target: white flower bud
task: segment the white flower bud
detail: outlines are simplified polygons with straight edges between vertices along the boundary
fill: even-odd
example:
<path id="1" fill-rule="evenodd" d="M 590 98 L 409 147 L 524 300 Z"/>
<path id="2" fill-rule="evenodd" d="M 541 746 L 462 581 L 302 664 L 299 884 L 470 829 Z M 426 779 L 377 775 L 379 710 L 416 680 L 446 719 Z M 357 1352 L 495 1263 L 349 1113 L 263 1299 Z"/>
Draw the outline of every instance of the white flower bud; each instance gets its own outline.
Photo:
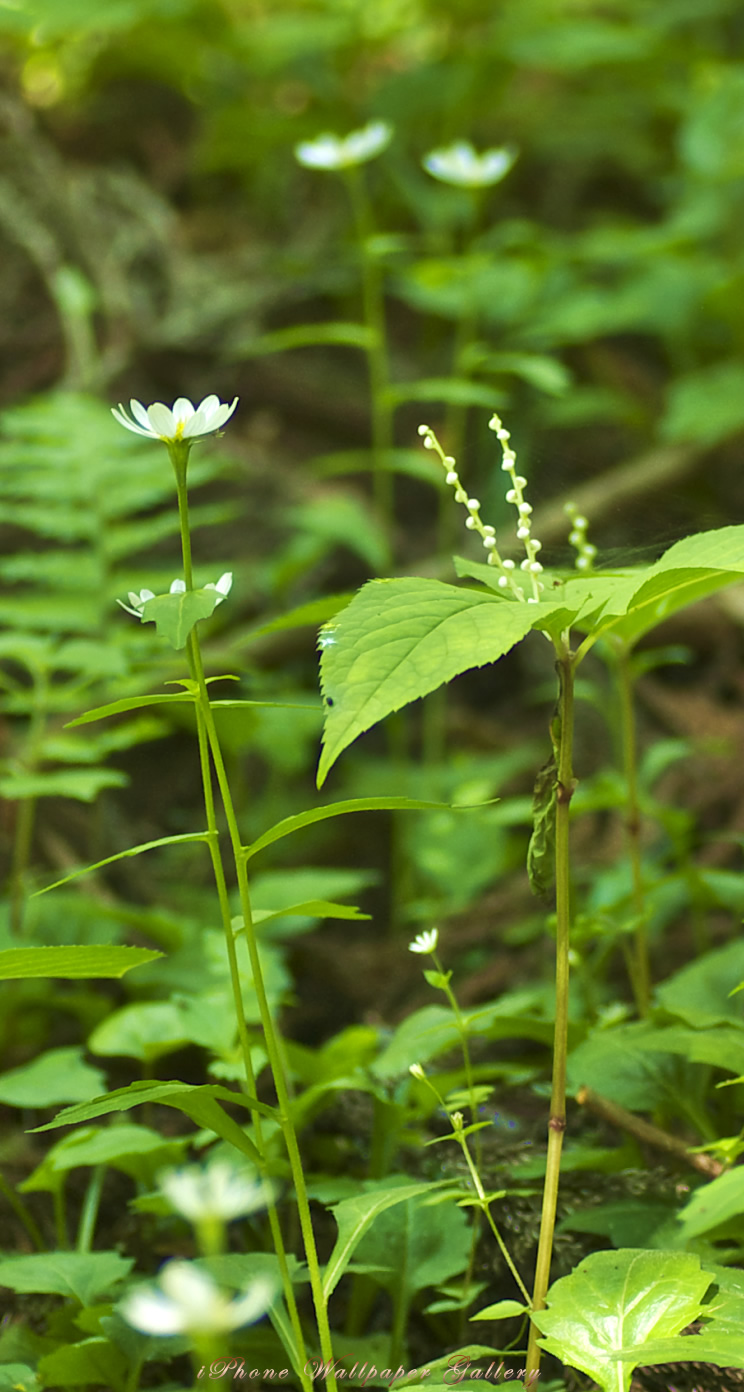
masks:
<path id="1" fill-rule="evenodd" d="M 465 525 L 467 529 L 471 530 L 475 529 L 476 525 L 475 519 L 471 515 L 465 520 Z"/>
<path id="2" fill-rule="evenodd" d="M 459 483 L 458 474 L 453 470 L 449 470 L 446 475 L 446 484 L 453 486 Z"/>
<path id="3" fill-rule="evenodd" d="M 496 545 L 495 539 L 491 536 L 485 536 L 483 539 L 483 545 L 487 550 L 494 549 Z"/>
<path id="4" fill-rule="evenodd" d="M 530 527 L 527 525 L 521 525 L 517 530 L 516 534 L 518 539 L 522 540 L 526 540 L 530 535 Z"/>
<path id="5" fill-rule="evenodd" d="M 504 589 L 508 587 L 509 581 L 507 575 L 501 575 L 499 578 L 497 583 L 499 588 Z"/>
<path id="6" fill-rule="evenodd" d="M 469 498 L 467 501 L 468 508 L 475 512 L 479 510 L 481 505 L 479 501 L 475 498 Z"/>

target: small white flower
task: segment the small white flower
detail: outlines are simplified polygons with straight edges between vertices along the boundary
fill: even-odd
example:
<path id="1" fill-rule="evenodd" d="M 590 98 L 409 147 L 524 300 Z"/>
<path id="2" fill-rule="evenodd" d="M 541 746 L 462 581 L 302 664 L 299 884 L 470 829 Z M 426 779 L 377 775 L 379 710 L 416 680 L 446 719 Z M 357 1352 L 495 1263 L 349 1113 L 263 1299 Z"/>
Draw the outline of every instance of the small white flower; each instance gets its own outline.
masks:
<path id="1" fill-rule="evenodd" d="M 141 618 L 145 603 L 151 599 L 155 598 L 154 592 L 148 589 L 144 588 L 138 594 L 134 592 L 128 592 L 129 605 L 120 600 L 116 602 L 128 612 L 136 617 Z"/>
<path id="2" fill-rule="evenodd" d="M 432 151 L 423 158 L 423 166 L 432 176 L 443 182 L 462 187 L 476 188 L 490 186 L 500 181 L 510 170 L 516 159 L 516 152 L 505 147 L 489 149 L 479 155 L 469 141 L 456 141 L 451 146 Z"/>
<path id="3" fill-rule="evenodd" d="M 121 1303 L 119 1310 L 126 1322 L 143 1333 L 159 1336 L 183 1334 L 223 1334 L 258 1320 L 271 1305 L 275 1292 L 275 1285 L 265 1278 L 257 1278 L 246 1293 L 232 1300 L 224 1295 L 207 1274 L 187 1261 L 172 1260 L 164 1266 L 159 1275 L 159 1287 L 143 1286 L 131 1292 Z"/>
<path id="4" fill-rule="evenodd" d="M 409 945 L 409 951 L 419 954 L 430 954 L 436 950 L 438 939 L 438 928 L 422 931 Z"/>
<path id="5" fill-rule="evenodd" d="M 221 403 L 217 395 L 210 395 L 196 407 L 187 398 L 178 398 L 171 409 L 158 401 L 147 408 L 132 398 L 129 412 L 120 404 L 118 408 L 111 408 L 116 421 L 134 433 L 169 443 L 184 440 L 195 442 L 219 430 L 233 414 L 237 405 L 237 396 L 231 404 Z"/>
<path id="6" fill-rule="evenodd" d="M 373 121 L 363 128 L 352 132 L 344 138 L 330 133 L 323 134 L 314 140 L 299 143 L 295 148 L 295 156 L 303 166 L 324 170 L 337 170 L 359 165 L 377 156 L 390 142 L 393 132 L 392 127 L 385 121 Z"/>
<path id="7" fill-rule="evenodd" d="M 225 1221 L 252 1213 L 266 1205 L 271 1195 L 266 1185 L 238 1171 L 226 1161 L 214 1160 L 204 1168 L 193 1166 L 167 1172 L 159 1180 L 161 1189 L 175 1210 L 193 1223 L 217 1219 Z"/>

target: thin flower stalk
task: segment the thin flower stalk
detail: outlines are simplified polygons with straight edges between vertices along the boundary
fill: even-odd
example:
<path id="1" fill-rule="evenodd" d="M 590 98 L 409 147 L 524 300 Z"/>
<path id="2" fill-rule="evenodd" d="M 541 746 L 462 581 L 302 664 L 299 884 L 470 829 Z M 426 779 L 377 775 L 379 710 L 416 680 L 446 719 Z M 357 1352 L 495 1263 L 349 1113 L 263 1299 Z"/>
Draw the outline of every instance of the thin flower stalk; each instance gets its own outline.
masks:
<path id="1" fill-rule="evenodd" d="M 217 828 L 212 787 L 213 767 L 225 815 L 236 872 L 246 941 L 268 1057 L 276 1091 L 281 1126 L 290 1163 L 310 1279 L 322 1356 L 332 1367 L 333 1359 L 330 1329 L 301 1158 L 291 1113 L 288 1081 L 274 1021 L 265 988 L 252 915 L 246 861 L 207 686 L 196 626 L 189 635 L 187 648 L 196 697 L 197 732 L 211 855 L 219 899 L 243 1060 L 249 1092 L 255 1096 L 256 1087 L 250 1054 L 250 1044 L 244 1017 L 237 955 L 224 869 L 218 843 Z M 180 438 L 166 441 L 176 477 L 185 584 L 187 589 L 193 588 L 193 581 L 187 483 L 187 469 L 190 443 Z M 304 1340 L 276 1209 L 270 1203 L 268 1213 L 295 1341 L 303 1369 L 307 1362 Z M 260 1117 L 254 1113 L 254 1125 L 260 1153 L 264 1154 Z M 300 1371 L 301 1385 L 306 1392 L 311 1385 L 311 1379 Z M 335 1375 L 328 1378 L 329 1392 L 335 1392 Z"/>
<path id="2" fill-rule="evenodd" d="M 550 1113 L 542 1212 L 531 1308 L 537 1311 L 544 1308 L 549 1281 L 556 1217 L 561 1158 L 566 1122 L 566 1068 L 568 1049 L 569 980 L 571 907 L 570 898 L 570 851 L 569 826 L 570 806 L 575 786 L 573 770 L 574 678 L 576 658 L 569 645 L 569 636 L 566 632 L 556 644 L 557 667 L 560 687 L 558 715 L 554 725 L 558 738 L 556 818 L 555 830 L 556 926 L 555 1012 Z M 539 1329 L 531 1323 L 526 1364 L 527 1378 L 536 1379 L 540 1366 Z"/>

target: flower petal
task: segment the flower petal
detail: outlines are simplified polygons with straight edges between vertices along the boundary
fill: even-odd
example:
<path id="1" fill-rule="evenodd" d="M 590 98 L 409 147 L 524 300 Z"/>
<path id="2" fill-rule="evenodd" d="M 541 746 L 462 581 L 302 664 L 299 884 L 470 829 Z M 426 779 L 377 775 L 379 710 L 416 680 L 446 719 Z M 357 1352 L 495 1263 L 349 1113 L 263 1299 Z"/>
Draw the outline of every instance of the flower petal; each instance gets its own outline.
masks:
<path id="1" fill-rule="evenodd" d="M 133 422 L 126 414 L 124 409 L 120 404 L 119 408 L 111 408 L 113 415 L 117 422 L 132 432 L 149 438 L 153 438 L 153 432 L 150 428 L 144 429 Z"/>
<path id="2" fill-rule="evenodd" d="M 149 407 L 147 411 L 149 421 L 153 431 L 160 439 L 173 439 L 176 435 L 177 423 L 174 418 L 173 411 L 162 403 L 156 402 Z"/>

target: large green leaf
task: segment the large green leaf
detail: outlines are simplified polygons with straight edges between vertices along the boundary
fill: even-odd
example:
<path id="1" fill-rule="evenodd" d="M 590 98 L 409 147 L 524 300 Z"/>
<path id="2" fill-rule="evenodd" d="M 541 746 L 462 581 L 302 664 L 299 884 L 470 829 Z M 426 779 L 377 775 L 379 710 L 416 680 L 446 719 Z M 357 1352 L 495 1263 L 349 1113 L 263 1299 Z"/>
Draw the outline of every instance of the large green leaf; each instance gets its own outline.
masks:
<path id="1" fill-rule="evenodd" d="M 511 649 L 534 625 L 536 606 L 500 599 L 494 595 L 419 578 L 370 581 L 340 615 L 321 630 L 321 682 L 326 708 L 324 744 L 318 772 L 319 786 L 340 753 L 362 733 L 394 711 L 431 692 L 464 671 L 493 662 Z"/>
<path id="2" fill-rule="evenodd" d="M 154 621 L 159 635 L 164 638 L 177 650 L 185 647 L 189 634 L 197 622 L 211 615 L 222 597 L 215 588 L 210 589 L 202 588 L 156 596 L 146 601 L 142 607 L 142 622 Z"/>
<path id="3" fill-rule="evenodd" d="M 92 1252 L 84 1253 L 60 1251 L 11 1257 L 0 1260 L 0 1285 L 19 1293 L 50 1294 L 76 1298 L 82 1305 L 88 1305 L 108 1292 L 128 1275 L 133 1265 L 133 1259 L 122 1257 L 118 1252 Z"/>
<path id="4" fill-rule="evenodd" d="M 357 1249 L 356 1260 L 371 1268 L 377 1268 L 373 1279 L 388 1290 L 396 1303 L 400 1300 L 408 1306 L 414 1295 L 425 1288 L 440 1285 L 466 1269 L 471 1251 L 472 1233 L 465 1212 L 453 1204 L 448 1195 L 446 1204 L 434 1210 L 426 1205 L 422 1195 L 408 1200 L 402 1206 L 389 1209 L 378 1215 L 372 1227 L 363 1237 Z"/>
<path id="5" fill-rule="evenodd" d="M 100 1095 L 106 1081 L 101 1070 L 92 1066 L 84 1060 L 82 1046 L 72 1046 L 49 1050 L 29 1063 L 0 1075 L 0 1102 L 15 1107 L 40 1107 L 85 1101 Z"/>
<path id="6" fill-rule="evenodd" d="M 122 1392 L 130 1385 L 128 1360 L 117 1346 L 104 1337 L 95 1336 L 76 1343 L 64 1344 L 39 1360 L 39 1372 L 45 1387 L 76 1388 L 91 1386 L 105 1386 L 113 1392 Z"/>
<path id="7" fill-rule="evenodd" d="M 532 1315 L 544 1337 L 539 1341 L 542 1348 L 593 1378 L 605 1392 L 628 1392 L 633 1369 L 646 1363 L 644 1345 L 651 1340 L 676 1335 L 701 1314 L 702 1299 L 711 1282 L 711 1275 L 701 1269 L 700 1258 L 690 1253 L 626 1249 L 593 1253 L 579 1264 L 570 1275 L 555 1282 L 548 1292 L 548 1308 Z M 628 1349 L 635 1351 L 632 1363 L 619 1362 L 615 1356 Z"/>
<path id="8" fill-rule="evenodd" d="M 712 1180 L 695 1191 L 686 1205 L 678 1214 L 683 1240 L 695 1238 L 733 1220 L 744 1221 L 744 1167 L 735 1167 Z"/>
<path id="9" fill-rule="evenodd" d="M 237 1093 L 217 1084 L 194 1085 L 178 1082 L 162 1082 L 139 1080 L 123 1088 L 119 1089 L 97 1099 L 65 1108 L 52 1121 L 34 1130 L 41 1131 L 86 1121 L 114 1112 L 127 1110 L 146 1103 L 169 1106 L 184 1112 L 199 1127 L 209 1129 L 244 1153 L 255 1163 L 262 1165 L 261 1156 L 242 1128 L 220 1105 L 221 1100 L 269 1116 L 275 1116 L 273 1110 L 244 1093 Z"/>
<path id="10" fill-rule="evenodd" d="M 347 1267 L 356 1248 L 379 1214 L 396 1205 L 425 1193 L 431 1193 L 449 1181 L 428 1182 L 423 1181 L 395 1186 L 390 1184 L 389 1180 L 384 1186 L 343 1200 L 333 1207 L 333 1213 L 338 1229 L 337 1239 L 323 1275 L 323 1288 L 326 1299 L 330 1296 Z"/>
<path id="11" fill-rule="evenodd" d="M 164 954 L 154 950 L 123 946 L 93 945 L 72 945 L 5 949 L 0 952 L 0 980 L 13 980 L 37 978 L 70 979 L 119 978 L 134 967 L 152 962 Z"/>

